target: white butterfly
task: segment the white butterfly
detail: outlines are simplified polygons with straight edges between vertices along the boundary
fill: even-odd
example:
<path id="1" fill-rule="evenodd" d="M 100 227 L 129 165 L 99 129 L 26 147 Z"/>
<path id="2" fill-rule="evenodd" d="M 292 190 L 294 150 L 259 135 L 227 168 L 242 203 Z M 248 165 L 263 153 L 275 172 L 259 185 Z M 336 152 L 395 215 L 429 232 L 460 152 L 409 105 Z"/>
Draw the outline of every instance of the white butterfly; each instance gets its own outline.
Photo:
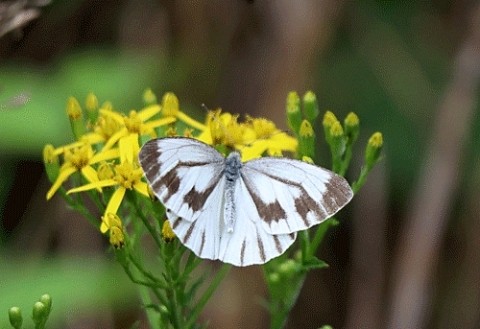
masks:
<path id="1" fill-rule="evenodd" d="M 159 200 L 164 204 L 173 230 L 183 244 L 193 251 L 198 257 L 226 262 L 238 266 L 245 266 L 264 263 L 286 251 L 295 240 L 297 231 L 304 230 L 323 221 L 334 214 L 351 200 L 353 192 L 345 179 L 328 170 L 301 161 L 283 158 L 265 157 L 242 163 L 238 152 L 232 152 L 226 158 L 212 147 L 194 139 L 178 137 L 149 140 L 142 148 L 139 155 L 139 161 L 145 173 L 146 178 Z"/>

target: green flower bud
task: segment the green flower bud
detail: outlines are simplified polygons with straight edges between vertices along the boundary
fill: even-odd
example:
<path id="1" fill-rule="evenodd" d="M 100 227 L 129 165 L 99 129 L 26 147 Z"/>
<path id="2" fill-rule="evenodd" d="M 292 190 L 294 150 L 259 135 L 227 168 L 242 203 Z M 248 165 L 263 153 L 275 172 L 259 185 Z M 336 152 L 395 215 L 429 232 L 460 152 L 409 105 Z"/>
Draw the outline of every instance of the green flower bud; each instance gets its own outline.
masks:
<path id="1" fill-rule="evenodd" d="M 330 111 L 326 111 L 323 118 L 322 124 L 324 128 L 324 132 L 326 141 L 330 144 L 332 139 L 331 132 L 331 128 L 334 123 L 338 122 L 338 120 L 334 114 Z"/>
<path id="2" fill-rule="evenodd" d="M 317 99 L 315 94 L 311 91 L 307 91 L 303 97 L 303 108 L 305 116 L 310 122 L 314 122 L 315 121 L 319 114 L 319 109 Z"/>
<path id="3" fill-rule="evenodd" d="M 370 138 L 367 145 L 365 155 L 365 162 L 368 169 L 369 170 L 374 166 L 379 159 L 380 155 L 383 145 L 383 137 L 381 133 L 379 132 L 375 132 Z"/>
<path id="4" fill-rule="evenodd" d="M 167 117 L 170 116 L 176 116 L 180 110 L 178 97 L 172 92 L 168 92 L 163 95 L 162 100 L 162 115 Z"/>
<path id="5" fill-rule="evenodd" d="M 42 324 L 46 322 L 48 315 L 48 309 L 46 305 L 39 301 L 35 303 L 33 307 L 32 318 L 36 326 L 40 326 Z"/>
<path id="6" fill-rule="evenodd" d="M 149 105 L 157 104 L 157 98 L 156 96 L 150 88 L 149 88 L 145 90 L 143 94 L 143 100 L 146 106 Z"/>
<path id="7" fill-rule="evenodd" d="M 88 119 L 91 125 L 95 124 L 97 120 L 99 113 L 99 105 L 98 100 L 95 94 L 91 92 L 87 96 L 85 103 L 86 107 L 86 111 Z"/>
<path id="8" fill-rule="evenodd" d="M 353 112 L 350 112 L 346 117 L 344 121 L 344 126 L 345 134 L 351 146 L 357 139 L 359 134 L 360 127 L 359 126 L 359 119 L 357 115 Z"/>
<path id="9" fill-rule="evenodd" d="M 336 156 L 340 156 L 344 153 L 345 149 L 345 137 L 343 129 L 339 121 L 335 121 L 330 128 L 329 135 L 331 136 L 331 140 L 330 145 L 332 150 L 332 154 Z"/>
<path id="10" fill-rule="evenodd" d="M 302 115 L 300 107 L 300 99 L 297 92 L 293 91 L 288 94 L 286 102 L 287 123 L 290 129 L 298 135 L 302 121 Z"/>
<path id="11" fill-rule="evenodd" d="M 44 148 L 43 153 L 43 157 L 45 169 L 47 176 L 51 183 L 55 182 L 59 174 L 60 167 L 59 162 L 58 155 L 56 155 L 54 147 L 50 144 L 46 144 Z"/>
<path id="12" fill-rule="evenodd" d="M 70 121 L 72 132 L 78 141 L 85 132 L 85 126 L 83 120 L 83 115 L 81 107 L 76 98 L 72 97 L 68 99 L 66 111 Z"/>
<path id="13" fill-rule="evenodd" d="M 9 316 L 9 320 L 12 327 L 16 329 L 18 329 L 22 328 L 23 320 L 23 319 L 20 308 L 18 307 L 11 307 L 8 312 Z"/>
<path id="14" fill-rule="evenodd" d="M 298 151 L 301 156 L 307 156 L 313 159 L 315 151 L 315 134 L 312 126 L 308 120 L 303 120 L 300 126 L 299 135 L 298 141 L 299 141 Z"/>
<path id="15" fill-rule="evenodd" d="M 48 294 L 44 294 L 40 297 L 39 301 L 45 305 L 47 313 L 47 317 L 50 313 L 52 304 L 52 299 L 50 295 Z"/>

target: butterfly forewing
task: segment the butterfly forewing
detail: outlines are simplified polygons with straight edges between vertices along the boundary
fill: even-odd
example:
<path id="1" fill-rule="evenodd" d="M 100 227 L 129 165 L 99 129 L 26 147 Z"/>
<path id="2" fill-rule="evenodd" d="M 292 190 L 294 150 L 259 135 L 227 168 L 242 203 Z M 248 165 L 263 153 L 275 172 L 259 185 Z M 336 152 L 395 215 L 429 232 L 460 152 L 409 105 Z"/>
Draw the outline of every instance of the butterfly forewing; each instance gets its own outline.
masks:
<path id="1" fill-rule="evenodd" d="M 202 213 L 204 209 L 209 207 L 210 202 L 214 202 L 210 195 L 222 177 L 223 173 L 225 158 L 214 149 L 205 144 L 192 139 L 184 138 L 165 138 L 148 141 L 142 148 L 139 155 L 139 161 L 145 173 L 146 178 L 155 194 L 165 206 L 180 217 L 190 221 L 196 220 Z"/>
<path id="2" fill-rule="evenodd" d="M 301 161 L 282 158 L 261 158 L 245 163 L 242 169 L 242 177 L 247 189 L 255 204 L 259 217 L 268 233 L 273 234 L 284 234 L 303 230 L 315 225 L 332 216 L 351 200 L 353 193 L 347 181 L 342 177 L 328 170 Z"/>

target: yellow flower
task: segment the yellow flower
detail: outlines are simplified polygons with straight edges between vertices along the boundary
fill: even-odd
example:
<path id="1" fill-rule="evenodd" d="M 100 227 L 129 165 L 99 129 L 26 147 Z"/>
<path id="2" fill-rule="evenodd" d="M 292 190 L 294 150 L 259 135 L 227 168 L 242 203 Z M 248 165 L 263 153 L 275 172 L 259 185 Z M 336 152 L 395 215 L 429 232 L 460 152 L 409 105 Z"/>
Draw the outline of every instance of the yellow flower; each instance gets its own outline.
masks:
<path id="1" fill-rule="evenodd" d="M 202 132 L 197 139 L 211 145 L 224 145 L 233 149 L 239 150 L 242 156 L 242 161 L 247 161 L 262 156 L 266 151 L 269 156 L 281 156 L 284 151 L 292 152 L 296 151 L 298 144 L 297 140 L 276 128 L 275 124 L 267 119 L 247 117 L 247 123 L 238 123 L 238 116 L 226 112 L 223 113 L 219 110 L 209 112 L 207 119 L 207 125 L 209 128 Z"/>
<path id="2" fill-rule="evenodd" d="M 102 218 L 102 224 L 106 229 L 104 233 L 109 232 L 109 241 L 111 245 L 118 249 L 119 248 L 123 247 L 125 239 L 124 229 L 120 218 L 116 214 L 112 213 L 106 213 Z"/>
<path id="3" fill-rule="evenodd" d="M 169 221 L 167 220 L 165 220 L 162 226 L 161 236 L 164 241 L 168 243 L 174 240 L 176 236 L 172 229 Z"/>
<path id="4" fill-rule="evenodd" d="M 104 110 L 100 110 L 100 113 L 106 117 L 110 118 L 115 121 L 122 127 L 112 135 L 105 144 L 104 149 L 109 149 L 123 137 L 131 134 L 142 135 L 150 135 L 152 138 L 156 136 L 154 130 L 154 128 L 172 123 L 176 121 L 176 117 L 168 117 L 156 120 L 147 121 L 158 113 L 159 113 L 161 109 L 159 105 L 151 105 L 138 112 L 134 110 L 130 111 L 128 116 L 112 111 Z"/>
<path id="5" fill-rule="evenodd" d="M 139 152 L 138 141 L 138 134 L 131 134 L 119 140 L 120 160 L 120 164 L 115 165 L 114 170 L 114 176 L 111 178 L 106 177 L 102 180 L 98 180 L 82 186 L 69 190 L 68 194 L 106 187 L 116 187 L 108 203 L 104 213 L 104 218 L 108 213 L 116 214 L 124 197 L 127 190 L 134 190 L 143 195 L 149 197 L 148 185 L 141 180 L 143 176 L 143 171 L 138 165 L 136 160 Z M 108 228 L 107 224 L 103 220 L 100 229 L 102 233 L 107 232 Z"/>
<path id="6" fill-rule="evenodd" d="M 106 152 L 101 152 L 95 155 L 90 144 L 86 143 L 80 143 L 80 145 L 72 148 L 60 148 L 64 153 L 64 164 L 60 167 L 60 171 L 55 181 L 46 195 L 48 201 L 65 181 L 75 172 L 80 171 L 87 181 L 92 182 L 98 181 L 97 173 L 92 167 L 92 165 L 101 161 L 109 160 L 118 157 L 119 155 L 118 149 L 113 149 Z"/>
<path id="7" fill-rule="evenodd" d="M 264 118 L 257 118 L 247 117 L 247 122 L 254 132 L 254 137 L 252 141 L 247 143 L 245 147 L 241 149 L 243 161 L 259 157 L 265 152 L 270 156 L 282 156 L 284 151 L 290 152 L 294 152 L 297 150 L 298 142 L 295 138 L 278 129 L 273 122 Z"/>
<path id="8" fill-rule="evenodd" d="M 236 146 L 244 144 L 245 138 L 251 135 L 244 124 L 238 123 L 238 115 L 233 115 L 227 112 L 222 113 L 220 109 L 214 111 L 210 111 L 207 116 L 207 128 L 196 138 L 199 140 L 211 145 L 223 145 L 232 148 L 236 148 Z"/>

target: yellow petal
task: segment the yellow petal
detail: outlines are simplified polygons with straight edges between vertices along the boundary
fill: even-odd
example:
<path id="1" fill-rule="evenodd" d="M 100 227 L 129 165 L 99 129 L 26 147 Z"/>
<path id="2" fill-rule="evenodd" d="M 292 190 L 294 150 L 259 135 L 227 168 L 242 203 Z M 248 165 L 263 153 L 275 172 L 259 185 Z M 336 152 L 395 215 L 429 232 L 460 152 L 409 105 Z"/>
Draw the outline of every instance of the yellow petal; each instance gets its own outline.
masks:
<path id="1" fill-rule="evenodd" d="M 47 193 L 46 198 L 48 201 L 60 187 L 69 177 L 71 175 L 78 170 L 74 167 L 63 167 L 60 171 L 59 175 L 54 183 Z"/>
<path id="2" fill-rule="evenodd" d="M 119 113 L 112 110 L 110 110 L 102 108 L 102 109 L 99 110 L 100 113 L 105 116 L 114 119 L 118 123 L 122 125 L 124 124 L 124 120 L 123 116 Z"/>
<path id="3" fill-rule="evenodd" d="M 101 234 L 102 232 L 103 234 L 107 232 L 109 228 L 108 227 L 104 221 L 102 220 L 100 227 Z"/>
<path id="4" fill-rule="evenodd" d="M 177 118 L 185 123 L 191 127 L 192 127 L 199 130 L 204 131 L 207 129 L 207 126 L 195 120 L 184 113 L 180 111 L 176 114 Z"/>
<path id="5" fill-rule="evenodd" d="M 211 145 L 213 144 L 213 140 L 212 138 L 211 131 L 210 129 L 206 129 L 198 136 L 194 138 L 205 143 Z"/>
<path id="6" fill-rule="evenodd" d="M 176 117 L 163 117 L 165 118 L 150 121 L 147 123 L 145 123 L 145 128 L 155 128 L 161 126 L 167 125 L 173 123 L 177 120 Z"/>
<path id="7" fill-rule="evenodd" d="M 139 153 L 135 154 L 135 150 L 139 150 L 138 141 L 138 134 L 130 134 L 124 137 L 123 137 L 119 140 L 119 144 L 120 162 L 123 163 L 127 162 L 130 163 L 134 163 L 134 159 L 138 154 Z"/>
<path id="8" fill-rule="evenodd" d="M 105 139 L 103 136 L 97 133 L 92 132 L 84 135 L 83 134 L 82 141 L 85 140 L 90 144 L 96 144 L 104 141 Z"/>
<path id="9" fill-rule="evenodd" d="M 114 134 L 112 135 L 103 148 L 102 151 L 105 151 L 111 149 L 116 142 L 122 137 L 128 134 L 128 132 L 127 128 L 124 127 L 122 128 Z"/>
<path id="10" fill-rule="evenodd" d="M 71 189 L 66 193 L 68 194 L 86 191 L 92 189 L 105 187 L 112 186 L 116 185 L 118 183 L 116 181 L 112 179 L 107 179 L 109 180 L 103 180 L 87 184 L 76 188 Z"/>
<path id="11" fill-rule="evenodd" d="M 105 214 L 112 213 L 112 214 L 116 214 L 119 208 L 125 194 L 126 190 L 123 186 L 119 186 L 114 192 L 111 197 L 109 201 L 105 210 Z"/>
<path id="12" fill-rule="evenodd" d="M 160 112 L 161 108 L 160 105 L 156 104 L 155 104 L 145 108 L 138 112 L 138 117 L 144 122 L 146 121 L 155 115 Z"/>
<path id="13" fill-rule="evenodd" d="M 136 191 L 143 195 L 147 197 L 150 197 L 148 186 L 145 182 L 138 182 L 133 186 Z"/>
<path id="14" fill-rule="evenodd" d="M 267 141 L 263 140 L 259 140 L 249 146 L 243 147 L 239 146 L 238 148 L 241 153 L 241 157 L 243 162 L 253 159 L 263 156 L 261 155 L 267 150 L 268 146 L 268 145 Z"/>
<path id="15" fill-rule="evenodd" d="M 118 148 L 111 149 L 105 150 L 105 147 L 103 150 L 96 154 L 92 157 L 89 163 L 94 164 L 103 161 L 107 161 L 115 158 L 119 158 L 120 154 L 120 152 Z"/>
<path id="16" fill-rule="evenodd" d="M 99 181 L 97 174 L 97 172 L 90 166 L 86 166 L 81 169 L 81 171 L 82 175 L 86 178 L 88 182 L 95 182 Z"/>

